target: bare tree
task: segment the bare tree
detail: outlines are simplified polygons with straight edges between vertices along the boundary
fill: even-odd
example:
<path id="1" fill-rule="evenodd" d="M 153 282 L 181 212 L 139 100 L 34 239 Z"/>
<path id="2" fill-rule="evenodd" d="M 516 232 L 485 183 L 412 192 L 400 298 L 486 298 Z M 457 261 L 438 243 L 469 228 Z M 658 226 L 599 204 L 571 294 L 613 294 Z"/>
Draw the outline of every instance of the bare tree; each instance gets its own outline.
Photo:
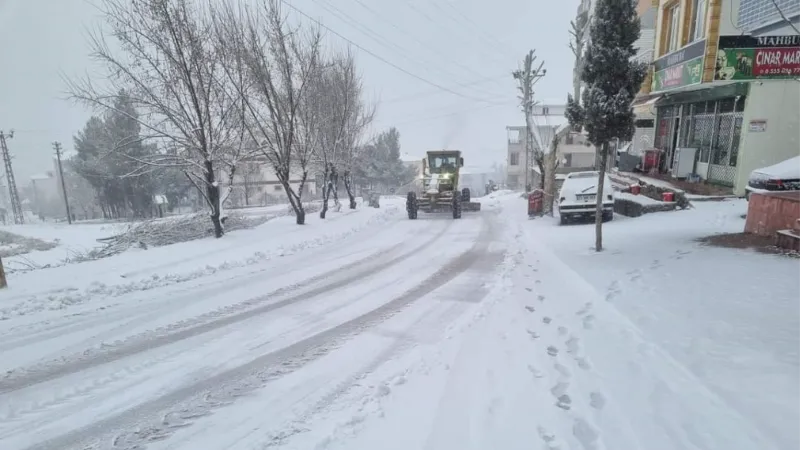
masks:
<path id="1" fill-rule="evenodd" d="M 312 113 L 303 109 L 303 98 L 310 80 L 321 68 L 320 44 L 321 36 L 318 30 L 305 30 L 301 27 L 290 27 L 280 9 L 278 0 L 263 0 L 256 9 L 248 9 L 227 4 L 214 10 L 214 16 L 217 40 L 229 58 L 225 66 L 227 78 L 235 88 L 238 96 L 241 122 L 247 138 L 257 143 L 256 150 L 268 160 L 281 184 L 296 215 L 297 224 L 305 224 L 305 213 L 302 202 L 302 192 L 307 179 L 313 149 L 318 140 L 314 130 L 303 126 L 305 122 L 302 115 Z M 291 185 L 292 175 L 299 175 L 299 186 L 296 191 Z"/>
<path id="2" fill-rule="evenodd" d="M 328 200 L 332 195 L 337 209 L 340 207 L 338 193 L 339 175 L 343 174 L 351 209 L 355 208 L 355 200 L 349 180 L 356 146 L 373 116 L 372 110 L 365 107 L 361 98 L 362 88 L 361 80 L 357 73 L 353 56 L 348 52 L 333 58 L 314 78 L 306 98 L 307 108 L 316 110 L 317 114 L 310 114 L 317 120 L 307 125 L 317 129 L 318 145 L 314 151 L 323 175 L 323 205 L 319 216 L 324 219 L 328 209 Z"/>
<path id="3" fill-rule="evenodd" d="M 76 99 L 100 108 L 112 109 L 120 91 L 130 96 L 140 116 L 137 120 L 143 131 L 143 139 L 154 139 L 160 142 L 162 151 L 139 161 L 138 173 L 160 167 L 179 167 L 208 204 L 216 238 L 223 236 L 222 205 L 224 198 L 219 185 L 218 172 L 220 168 L 227 170 L 228 179 L 232 180 L 236 165 L 243 155 L 235 98 L 222 72 L 222 59 L 207 12 L 191 0 L 102 0 L 101 11 L 123 52 L 113 52 L 107 44 L 103 33 L 95 33 L 91 38 L 92 57 L 106 67 L 108 82 L 101 89 L 89 79 L 69 82 L 71 94 Z"/>

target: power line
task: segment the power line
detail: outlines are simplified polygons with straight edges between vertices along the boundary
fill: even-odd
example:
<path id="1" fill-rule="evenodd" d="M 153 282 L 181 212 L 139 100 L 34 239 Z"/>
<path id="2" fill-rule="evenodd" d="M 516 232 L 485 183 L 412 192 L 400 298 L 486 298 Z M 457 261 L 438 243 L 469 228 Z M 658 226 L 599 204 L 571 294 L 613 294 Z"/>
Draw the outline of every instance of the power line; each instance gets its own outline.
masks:
<path id="1" fill-rule="evenodd" d="M 325 25 L 318 20 L 313 18 L 298 8 L 291 4 L 286 0 L 281 0 L 282 3 L 326 30 L 378 60 L 403 73 L 424 83 L 457 96 L 476 101 L 487 102 L 484 100 L 468 96 L 431 81 L 405 69 L 360 45 L 345 37 L 331 28 Z"/>
<path id="2" fill-rule="evenodd" d="M 411 9 L 436 26 L 442 28 L 442 21 L 440 20 L 438 21 L 432 18 L 429 14 L 422 10 L 418 8 L 407 0 L 404 3 Z M 450 20 L 459 25 L 453 18 L 451 14 L 447 14 L 443 14 Z M 493 51 L 488 54 L 495 58 L 497 57 L 497 53 Z M 483 44 L 485 44 L 485 42 L 481 40 L 477 40 Z M 494 60 L 502 63 L 502 61 L 498 59 Z M 474 37 L 468 33 L 467 36 Z M 443 12 L 441 8 L 438 9 Z M 435 2 L 433 6 L 436 6 Z M 461 30 L 460 26 L 458 29 Z"/>
<path id="3" fill-rule="evenodd" d="M 481 110 L 489 109 L 504 106 L 511 106 L 511 104 L 504 102 L 500 103 L 495 103 L 467 109 L 463 109 L 456 111 L 439 115 L 436 115 L 428 117 L 423 117 L 407 121 L 397 123 L 392 126 L 398 126 L 425 121 L 427 121 L 459 115 L 464 113 L 468 113 L 475 112 Z"/>
<path id="4" fill-rule="evenodd" d="M 379 44 L 398 54 L 403 58 L 415 64 L 420 64 L 432 68 L 446 77 L 451 78 L 457 78 L 457 75 L 447 71 L 422 58 L 415 59 L 407 55 L 408 51 L 397 43 L 393 42 L 355 19 L 331 3 L 323 3 L 322 0 L 311 0 L 315 3 L 351 27 L 375 41 Z M 458 85 L 464 85 L 461 83 L 455 83 Z"/>
<path id="5" fill-rule="evenodd" d="M 476 23 L 463 13 L 457 8 L 449 2 L 445 2 L 446 5 L 480 33 L 485 36 L 488 41 L 492 41 L 498 48 L 504 51 L 508 51 L 508 44 L 501 42 L 489 33 L 482 29 L 481 26 Z M 439 5 L 435 0 L 432 0 L 431 3 L 434 7 L 438 9 L 447 15 L 446 13 Z M 511 56 L 515 56 L 511 53 L 507 53 Z M 451 15 L 451 20 L 453 20 Z"/>
<path id="6" fill-rule="evenodd" d="M 395 21 L 387 19 L 372 8 L 370 7 L 361 0 L 352 0 L 381 20 L 389 25 L 396 30 L 405 34 L 423 48 L 431 51 L 449 60 L 449 55 L 423 42 L 416 38 L 415 33 L 410 33 L 405 31 L 396 25 Z M 472 68 L 461 63 L 457 60 L 450 60 L 452 64 L 474 74 L 481 76 Z M 461 87 L 466 85 L 458 83 Z"/>
<path id="7" fill-rule="evenodd" d="M 438 93 L 441 92 L 437 89 L 435 90 L 429 90 L 423 91 L 413 94 L 401 96 L 394 97 L 387 100 L 383 101 L 383 103 L 394 103 L 406 101 Z M 468 83 L 462 84 L 462 86 L 469 86 L 473 85 L 480 84 L 492 81 L 497 81 L 500 79 L 508 79 L 509 77 L 507 73 L 491 77 L 482 78 Z"/>

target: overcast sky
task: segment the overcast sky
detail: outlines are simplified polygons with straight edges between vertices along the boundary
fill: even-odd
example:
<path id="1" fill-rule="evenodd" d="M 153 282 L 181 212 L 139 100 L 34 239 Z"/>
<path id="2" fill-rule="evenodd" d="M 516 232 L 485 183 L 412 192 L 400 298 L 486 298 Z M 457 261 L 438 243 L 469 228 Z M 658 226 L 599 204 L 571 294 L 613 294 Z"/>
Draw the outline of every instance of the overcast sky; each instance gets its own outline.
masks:
<path id="1" fill-rule="evenodd" d="M 537 100 L 563 103 L 571 85 L 572 56 L 568 47 L 568 25 L 575 13 L 579 0 L 330 0 L 291 0 L 293 5 L 356 44 L 385 60 L 354 48 L 369 97 L 379 101 L 376 130 L 396 126 L 401 134 L 401 146 L 406 158 L 422 156 L 426 150 L 446 147 L 464 151 L 468 166 L 486 166 L 505 161 L 506 126 L 525 124 L 517 105 L 515 84 L 510 74 L 528 49 L 535 48 L 549 73 L 536 87 Z M 60 141 L 67 151 L 73 149 L 72 135 L 83 126 L 90 112 L 65 100 L 62 73 L 76 77 L 93 70 L 87 53 L 86 28 L 96 27 L 100 20 L 96 8 L 87 0 L 0 0 L 0 130 L 16 129 L 16 136 L 8 142 L 13 155 L 18 188 L 28 184 L 31 176 L 51 169 L 52 141 Z M 329 32 L 326 38 L 337 45 L 346 45 L 345 41 Z"/>

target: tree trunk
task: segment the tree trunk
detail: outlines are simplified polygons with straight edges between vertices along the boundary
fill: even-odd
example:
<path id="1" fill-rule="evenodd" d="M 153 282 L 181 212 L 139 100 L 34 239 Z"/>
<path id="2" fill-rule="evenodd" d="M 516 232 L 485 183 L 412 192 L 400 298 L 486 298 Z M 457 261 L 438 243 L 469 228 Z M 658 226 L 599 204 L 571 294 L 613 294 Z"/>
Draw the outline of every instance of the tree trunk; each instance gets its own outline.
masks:
<path id="1" fill-rule="evenodd" d="M 349 170 L 344 171 L 344 183 L 349 200 L 349 209 L 356 209 L 356 204 L 355 197 L 352 184 L 351 175 Z"/>
<path id="2" fill-rule="evenodd" d="M 545 184 L 546 176 L 547 173 L 544 161 L 544 157 L 542 158 L 536 158 L 536 162 L 540 170 L 540 174 L 541 174 L 539 181 L 539 188 L 545 191 L 546 192 Z"/>
<path id="3" fill-rule="evenodd" d="M 292 208 L 295 213 L 297 225 L 304 225 L 306 214 L 302 202 L 302 190 L 304 186 L 307 174 L 305 172 L 299 188 L 300 194 L 295 193 L 291 187 L 289 181 L 289 173 L 284 174 L 277 174 L 280 182 L 283 187 Z"/>
<path id="4" fill-rule="evenodd" d="M 544 185 L 543 189 L 545 194 L 543 199 L 544 203 L 543 207 L 544 211 L 547 215 L 553 216 L 554 202 L 555 196 L 559 194 L 556 189 L 556 170 L 558 159 L 558 140 L 556 135 L 549 144 L 550 148 L 548 153 L 544 155 L 544 168 L 542 169 L 544 181 Z"/>
<path id="5" fill-rule="evenodd" d="M 544 203 L 543 207 L 544 213 L 551 216 L 553 215 L 554 199 L 557 194 L 556 190 L 555 163 L 557 156 L 557 148 L 552 146 L 549 153 L 544 155 L 544 168 L 543 172 L 544 184 L 544 197 L 543 199 Z"/>
<path id="6" fill-rule="evenodd" d="M 214 234 L 217 239 L 223 236 L 224 232 L 221 221 L 220 200 L 220 190 L 215 180 L 215 175 L 213 169 L 213 163 L 210 161 L 205 161 L 206 193 L 211 211 L 211 219 L 214 229 Z"/>
<path id="7" fill-rule="evenodd" d="M 595 224 L 596 238 L 595 249 L 598 253 L 603 250 L 602 241 L 603 208 L 603 192 L 609 146 L 607 142 L 604 142 L 601 147 L 599 177 L 597 187 L 596 205 Z"/>
<path id="8" fill-rule="evenodd" d="M 322 207 L 320 211 L 320 218 L 325 220 L 328 207 L 328 201 L 330 193 L 329 186 L 329 179 L 330 177 L 329 166 L 326 164 L 323 170 L 322 203 Z"/>

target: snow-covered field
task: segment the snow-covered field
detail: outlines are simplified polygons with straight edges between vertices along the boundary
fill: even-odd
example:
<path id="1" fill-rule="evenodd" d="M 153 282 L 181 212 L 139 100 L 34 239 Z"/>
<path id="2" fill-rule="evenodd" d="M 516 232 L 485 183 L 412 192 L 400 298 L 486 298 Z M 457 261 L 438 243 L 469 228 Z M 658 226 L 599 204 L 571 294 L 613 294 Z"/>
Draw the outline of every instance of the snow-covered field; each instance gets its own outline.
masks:
<path id="1" fill-rule="evenodd" d="M 618 216 L 605 226 L 606 252 L 594 254 L 592 225 L 558 226 L 555 218 L 527 219 L 525 200 L 513 193 L 499 192 L 483 199 L 483 210 L 454 221 L 444 214 L 408 221 L 401 198 L 382 199 L 382 209 L 358 208 L 298 227 L 287 217 L 223 237 L 125 253 L 102 260 L 13 275 L 0 301 L 0 449 L 372 449 L 783 450 L 798 448 L 800 413 L 798 260 L 748 251 L 702 247 L 694 239 L 714 233 L 742 230 L 745 203 L 736 201 L 702 203 L 692 210 L 650 214 L 633 220 Z"/>

